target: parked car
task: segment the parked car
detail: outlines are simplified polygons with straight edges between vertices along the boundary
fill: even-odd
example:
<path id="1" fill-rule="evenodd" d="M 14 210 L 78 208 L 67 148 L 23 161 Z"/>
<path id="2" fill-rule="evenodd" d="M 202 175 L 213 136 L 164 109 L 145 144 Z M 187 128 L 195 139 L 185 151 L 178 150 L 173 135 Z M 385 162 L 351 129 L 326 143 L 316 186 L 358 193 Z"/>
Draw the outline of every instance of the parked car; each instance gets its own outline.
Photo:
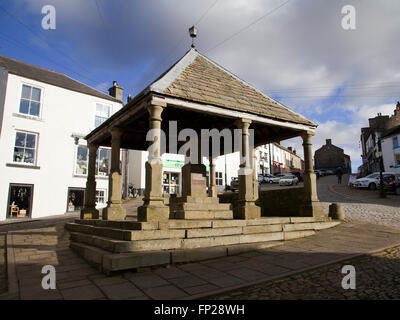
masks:
<path id="1" fill-rule="evenodd" d="M 334 175 L 334 171 L 332 170 L 326 170 L 326 174 L 329 175 Z"/>
<path id="2" fill-rule="evenodd" d="M 281 178 L 282 177 L 288 174 L 286 173 L 287 174 L 283 173 L 277 173 L 279 174 L 275 174 L 275 177 Z"/>
<path id="3" fill-rule="evenodd" d="M 233 177 L 231 181 L 230 188 L 231 191 L 235 191 L 239 189 L 239 181 L 238 177 Z"/>
<path id="4" fill-rule="evenodd" d="M 303 181 L 303 179 L 304 171 L 300 171 L 296 170 L 298 171 L 290 171 L 289 173 L 296 176 L 297 177 L 299 182 Z"/>
<path id="5" fill-rule="evenodd" d="M 323 169 L 321 169 L 319 170 L 320 176 L 326 176 L 327 174 L 327 170 Z"/>
<path id="6" fill-rule="evenodd" d="M 263 177 L 263 181 L 260 183 L 271 183 L 269 184 L 275 183 L 279 183 L 280 178 L 269 174 L 265 174 Z"/>
<path id="7" fill-rule="evenodd" d="M 284 175 L 284 176 L 280 178 L 279 183 L 280 186 L 297 185 L 299 181 L 297 177 L 294 175 Z"/>
<path id="8" fill-rule="evenodd" d="M 319 170 L 318 170 L 314 170 L 314 173 L 316 174 L 317 180 L 321 175 Z"/>
<path id="9" fill-rule="evenodd" d="M 384 176 L 383 180 L 384 184 L 384 189 L 390 192 L 392 192 L 398 195 L 400 195 L 400 174 L 392 174 L 394 175 L 390 175 Z"/>
<path id="10" fill-rule="evenodd" d="M 379 172 L 375 172 L 362 178 L 356 179 L 353 185 L 357 188 L 367 188 L 371 190 L 376 190 L 380 183 L 380 174 Z M 389 172 L 384 172 L 383 174 L 384 180 L 388 175 L 392 175 L 395 173 Z"/>

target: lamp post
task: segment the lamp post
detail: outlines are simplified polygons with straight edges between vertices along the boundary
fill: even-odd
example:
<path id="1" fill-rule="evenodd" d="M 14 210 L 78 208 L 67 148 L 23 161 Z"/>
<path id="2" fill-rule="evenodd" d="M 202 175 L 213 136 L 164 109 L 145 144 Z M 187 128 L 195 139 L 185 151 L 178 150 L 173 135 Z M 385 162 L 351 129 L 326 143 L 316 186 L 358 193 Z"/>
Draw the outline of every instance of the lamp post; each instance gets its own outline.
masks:
<path id="1" fill-rule="evenodd" d="M 382 149 L 381 144 L 381 140 L 379 137 L 378 142 L 378 151 L 376 152 L 376 156 L 379 160 L 380 176 L 380 190 L 379 197 L 382 198 L 386 198 L 386 193 L 384 188 L 383 173 L 384 169 Z"/>

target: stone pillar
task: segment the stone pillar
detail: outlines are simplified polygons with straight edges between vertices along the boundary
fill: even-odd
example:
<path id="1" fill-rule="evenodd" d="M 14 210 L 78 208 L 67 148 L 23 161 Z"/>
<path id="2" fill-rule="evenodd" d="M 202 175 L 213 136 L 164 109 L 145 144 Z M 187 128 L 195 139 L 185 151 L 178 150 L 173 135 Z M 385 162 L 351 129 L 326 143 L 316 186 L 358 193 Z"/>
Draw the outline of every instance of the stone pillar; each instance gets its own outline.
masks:
<path id="1" fill-rule="evenodd" d="M 312 157 L 312 147 L 311 138 L 313 133 L 309 131 L 305 131 L 302 135 L 304 152 L 304 161 L 305 167 L 303 179 L 304 181 L 304 200 L 303 204 L 300 209 L 300 216 L 310 216 L 319 217 L 324 215 L 323 209 L 319 202 L 317 192 L 316 179 L 316 175 L 313 168 Z"/>
<path id="2" fill-rule="evenodd" d="M 81 211 L 80 216 L 81 219 L 99 219 L 99 211 L 95 208 L 96 185 L 95 175 L 96 157 L 98 147 L 97 145 L 89 144 L 88 147 L 89 151 L 88 168 L 88 172 L 86 185 L 85 198 L 85 202 L 84 207 Z"/>
<path id="3" fill-rule="evenodd" d="M 254 172 L 251 163 L 253 159 L 250 148 L 250 139 L 249 128 L 251 121 L 246 119 L 242 119 L 235 122 L 238 128 L 242 130 L 242 162 L 238 173 L 239 183 L 239 189 L 238 202 L 237 206 L 233 208 L 234 219 L 253 219 L 260 218 L 261 214 L 261 208 L 255 205 L 256 197 L 254 185 Z"/>
<path id="4" fill-rule="evenodd" d="M 209 197 L 217 197 L 218 191 L 217 193 L 216 176 L 216 168 L 215 159 L 212 158 L 214 157 L 209 157 L 209 163 L 210 167 L 209 176 L 209 188 L 208 193 Z"/>
<path id="5" fill-rule="evenodd" d="M 252 156 L 253 164 L 252 163 L 253 171 L 253 178 L 254 198 L 257 200 L 259 197 L 259 187 L 257 169 L 257 163 L 256 148 L 254 148 L 253 151 L 253 158 Z"/>
<path id="6" fill-rule="evenodd" d="M 122 177 L 120 169 L 120 141 L 122 132 L 116 128 L 110 130 L 111 136 L 111 167 L 109 179 L 109 187 L 108 206 L 103 209 L 103 220 L 124 220 L 126 216 L 126 210 L 122 206 Z"/>
<path id="7" fill-rule="evenodd" d="M 161 123 L 162 119 L 161 115 L 167 104 L 160 102 L 156 103 L 152 102 L 147 109 L 149 113 L 149 127 L 153 132 L 154 141 L 153 141 L 149 150 L 149 156 L 145 166 L 146 170 L 144 204 L 138 208 L 138 221 L 165 221 L 169 219 L 169 208 L 164 203 L 162 184 L 162 175 L 163 167 L 161 159 Z"/>

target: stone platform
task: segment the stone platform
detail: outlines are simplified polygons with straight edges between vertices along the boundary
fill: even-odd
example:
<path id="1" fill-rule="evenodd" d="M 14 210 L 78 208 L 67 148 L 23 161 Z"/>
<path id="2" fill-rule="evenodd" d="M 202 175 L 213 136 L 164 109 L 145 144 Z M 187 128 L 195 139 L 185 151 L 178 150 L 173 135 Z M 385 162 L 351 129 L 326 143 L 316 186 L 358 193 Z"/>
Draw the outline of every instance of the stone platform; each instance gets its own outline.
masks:
<path id="1" fill-rule="evenodd" d="M 92 265 L 107 274 L 117 271 L 187 262 L 191 262 L 215 258 L 279 245 L 288 240 L 314 235 L 316 231 L 336 226 L 340 223 L 325 217 L 318 218 L 314 217 L 266 217 L 258 219 L 246 220 L 222 219 L 187 220 L 178 219 L 161 222 L 113 221 L 95 219 L 91 220 L 84 220 L 78 219 L 71 223 L 67 223 L 66 227 L 71 233 L 71 248 Z"/>

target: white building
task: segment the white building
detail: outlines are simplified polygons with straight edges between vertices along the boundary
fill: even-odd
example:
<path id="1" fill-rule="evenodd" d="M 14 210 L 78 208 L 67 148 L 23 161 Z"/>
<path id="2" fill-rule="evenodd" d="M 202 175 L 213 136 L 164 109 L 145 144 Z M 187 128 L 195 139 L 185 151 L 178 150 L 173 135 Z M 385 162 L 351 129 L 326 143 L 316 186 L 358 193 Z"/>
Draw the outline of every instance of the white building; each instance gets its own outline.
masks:
<path id="1" fill-rule="evenodd" d="M 384 166 L 385 171 L 391 172 L 400 173 L 400 126 L 396 126 L 389 130 L 383 135 L 381 139 L 382 151 Z"/>
<path id="2" fill-rule="evenodd" d="M 66 75 L 34 66 L 2 56 L 0 56 L 0 216 L 0 220 L 12 218 L 35 218 L 66 213 L 79 210 L 83 206 L 85 193 L 88 152 L 84 136 L 122 107 L 122 89 L 115 84 L 110 90 L 114 98 L 70 78 Z M 98 154 L 97 185 L 97 200 L 99 208 L 105 206 L 108 194 L 108 179 L 109 149 L 100 149 Z"/>

